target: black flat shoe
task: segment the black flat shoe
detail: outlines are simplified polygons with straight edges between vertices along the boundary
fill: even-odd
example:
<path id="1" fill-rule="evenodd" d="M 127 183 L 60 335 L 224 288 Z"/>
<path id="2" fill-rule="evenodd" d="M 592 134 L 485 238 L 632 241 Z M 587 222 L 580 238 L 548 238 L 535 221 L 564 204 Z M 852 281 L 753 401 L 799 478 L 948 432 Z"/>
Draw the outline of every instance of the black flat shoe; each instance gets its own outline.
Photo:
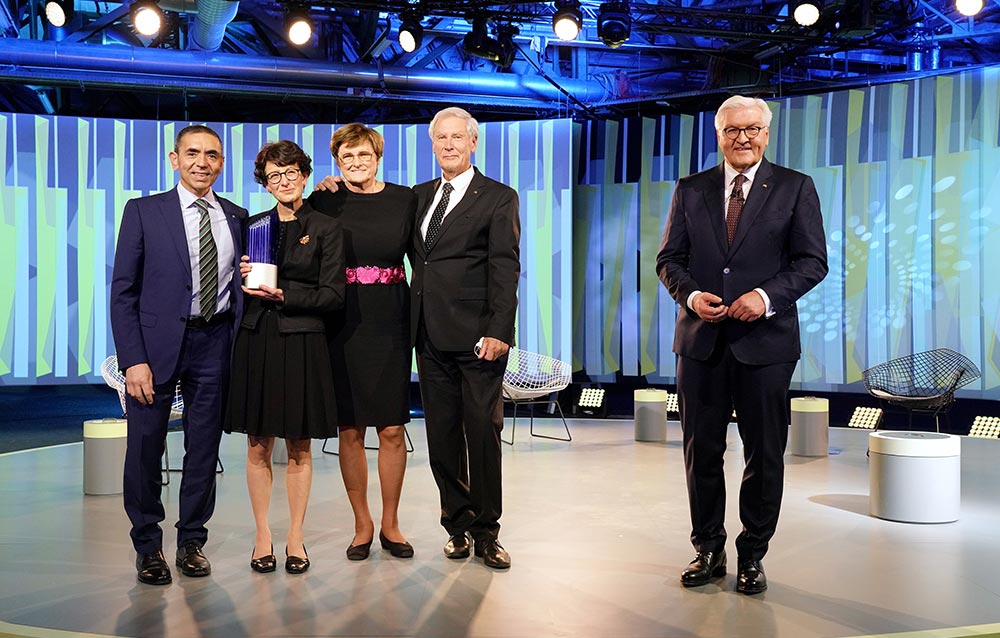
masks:
<path id="1" fill-rule="evenodd" d="M 407 542 L 396 542 L 389 540 L 380 530 L 379 537 L 380 543 L 382 548 L 389 551 L 393 557 L 402 558 L 408 558 L 413 557 L 414 553 L 413 547 Z"/>
<path id="2" fill-rule="evenodd" d="M 251 558 L 250 565 L 255 572 L 262 573 L 268 573 L 276 571 L 276 558 L 273 552 L 273 545 L 272 545 L 270 554 L 257 558 Z"/>
<path id="3" fill-rule="evenodd" d="M 726 572 L 727 561 L 725 549 L 721 549 L 717 551 L 700 551 L 683 572 L 680 578 L 683 587 L 693 587 L 707 584 L 711 579 L 725 576 Z"/>
<path id="4" fill-rule="evenodd" d="M 201 577 L 208 576 L 211 572 L 211 566 L 209 561 L 202 551 L 201 545 L 197 542 L 187 542 L 183 547 L 179 547 L 176 554 L 176 565 L 179 567 L 182 574 L 189 577 Z"/>
<path id="5" fill-rule="evenodd" d="M 346 551 L 346 555 L 349 560 L 356 561 L 362 561 L 369 557 L 371 546 L 373 541 L 371 540 L 366 543 L 355 545 L 350 545 Z"/>
<path id="6" fill-rule="evenodd" d="M 293 574 L 301 574 L 308 570 L 310 566 L 310 561 L 309 561 L 305 546 L 303 545 L 304 558 L 295 556 L 289 556 L 286 545 L 286 555 L 285 568 L 286 572 Z"/>
<path id="7" fill-rule="evenodd" d="M 155 552 L 138 554 L 136 560 L 137 578 L 139 582 L 150 585 L 164 585 L 172 583 L 171 573 L 161 549 Z"/>
<path id="8" fill-rule="evenodd" d="M 736 588 L 737 592 L 747 595 L 752 595 L 764 592 L 767 588 L 767 580 L 760 560 L 738 560 L 738 572 Z"/>

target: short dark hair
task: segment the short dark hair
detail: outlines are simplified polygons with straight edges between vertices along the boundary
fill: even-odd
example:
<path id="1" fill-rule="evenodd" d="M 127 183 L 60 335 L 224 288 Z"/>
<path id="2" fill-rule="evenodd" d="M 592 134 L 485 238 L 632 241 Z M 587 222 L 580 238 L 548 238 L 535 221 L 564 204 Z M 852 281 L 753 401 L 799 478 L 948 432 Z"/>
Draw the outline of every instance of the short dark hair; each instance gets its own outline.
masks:
<path id="1" fill-rule="evenodd" d="M 268 161 L 278 166 L 288 166 L 297 165 L 301 173 L 308 177 L 311 173 L 311 158 L 294 142 L 287 140 L 282 140 L 277 142 L 267 144 L 261 148 L 255 160 L 254 177 L 256 182 L 262 185 L 267 185 L 267 180 L 265 172 L 265 167 Z"/>
<path id="2" fill-rule="evenodd" d="M 174 151 L 179 152 L 182 138 L 189 134 L 195 134 L 202 133 L 214 136 L 219 142 L 222 147 L 222 141 L 218 133 L 208 126 L 199 124 L 187 126 L 182 129 L 176 134 Z"/>

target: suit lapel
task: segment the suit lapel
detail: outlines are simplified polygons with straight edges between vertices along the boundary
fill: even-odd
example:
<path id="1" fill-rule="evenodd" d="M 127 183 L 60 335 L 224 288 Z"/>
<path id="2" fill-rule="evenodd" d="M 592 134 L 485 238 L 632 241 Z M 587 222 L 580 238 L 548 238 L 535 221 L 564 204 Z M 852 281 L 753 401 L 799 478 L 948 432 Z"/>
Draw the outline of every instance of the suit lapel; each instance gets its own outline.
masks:
<path id="1" fill-rule="evenodd" d="M 179 197 L 176 188 L 165 193 L 159 202 L 160 206 L 160 211 L 183 268 L 189 280 L 192 276 L 191 269 L 191 258 L 189 252 L 182 210 Z"/>
<path id="2" fill-rule="evenodd" d="M 724 164 L 720 164 L 709 176 L 703 195 L 713 233 L 723 254 L 728 253 L 728 239 L 725 224 L 725 192 L 726 188 L 725 179 Z"/>
<path id="3" fill-rule="evenodd" d="M 763 209 L 770 194 L 773 189 L 773 171 L 769 162 L 765 158 L 759 166 L 750 189 L 738 222 L 732 245 L 730 250 L 734 251 L 738 249 L 753 224 Z"/>
<path id="4" fill-rule="evenodd" d="M 413 242 L 417 256 L 423 257 L 426 253 L 423 236 L 421 230 L 424 219 L 431 213 L 429 207 L 433 199 L 435 193 L 440 184 L 440 178 L 424 183 L 414 188 L 418 198 L 417 205 L 417 213 L 413 231 Z"/>

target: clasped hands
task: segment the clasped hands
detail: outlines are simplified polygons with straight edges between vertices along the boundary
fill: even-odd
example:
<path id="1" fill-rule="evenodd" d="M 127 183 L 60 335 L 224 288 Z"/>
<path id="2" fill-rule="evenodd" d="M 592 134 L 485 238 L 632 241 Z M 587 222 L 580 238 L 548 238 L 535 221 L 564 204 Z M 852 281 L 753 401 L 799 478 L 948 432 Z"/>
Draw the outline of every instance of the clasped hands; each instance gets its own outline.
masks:
<path id="1" fill-rule="evenodd" d="M 765 315 L 766 309 L 762 296 L 756 291 L 752 290 L 738 297 L 730 306 L 723 305 L 720 297 L 711 293 L 703 292 L 695 296 L 692 302 L 692 308 L 702 320 L 711 323 L 719 323 L 727 317 L 746 322 L 754 321 Z"/>
<path id="2" fill-rule="evenodd" d="M 251 289 L 241 284 L 242 291 L 251 296 L 259 298 L 266 301 L 270 301 L 278 303 L 284 303 L 284 299 L 283 290 L 279 288 L 272 288 L 262 284 L 259 289 Z M 241 257 L 240 269 L 241 277 L 245 279 L 252 270 L 252 265 L 249 261 L 249 257 L 245 255 Z"/>

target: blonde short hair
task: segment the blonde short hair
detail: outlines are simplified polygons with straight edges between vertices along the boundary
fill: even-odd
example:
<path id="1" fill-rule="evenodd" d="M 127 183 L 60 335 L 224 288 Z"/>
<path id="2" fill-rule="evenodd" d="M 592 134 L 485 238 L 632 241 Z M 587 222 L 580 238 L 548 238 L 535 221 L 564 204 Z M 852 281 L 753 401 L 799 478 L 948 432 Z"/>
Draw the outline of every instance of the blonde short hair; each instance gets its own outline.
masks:
<path id="1" fill-rule="evenodd" d="M 362 123 L 350 123 L 336 130 L 331 138 L 330 145 L 331 154 L 337 158 L 340 146 L 359 146 L 366 142 L 370 144 L 377 158 L 381 158 L 384 150 L 384 139 L 380 133 Z"/>

